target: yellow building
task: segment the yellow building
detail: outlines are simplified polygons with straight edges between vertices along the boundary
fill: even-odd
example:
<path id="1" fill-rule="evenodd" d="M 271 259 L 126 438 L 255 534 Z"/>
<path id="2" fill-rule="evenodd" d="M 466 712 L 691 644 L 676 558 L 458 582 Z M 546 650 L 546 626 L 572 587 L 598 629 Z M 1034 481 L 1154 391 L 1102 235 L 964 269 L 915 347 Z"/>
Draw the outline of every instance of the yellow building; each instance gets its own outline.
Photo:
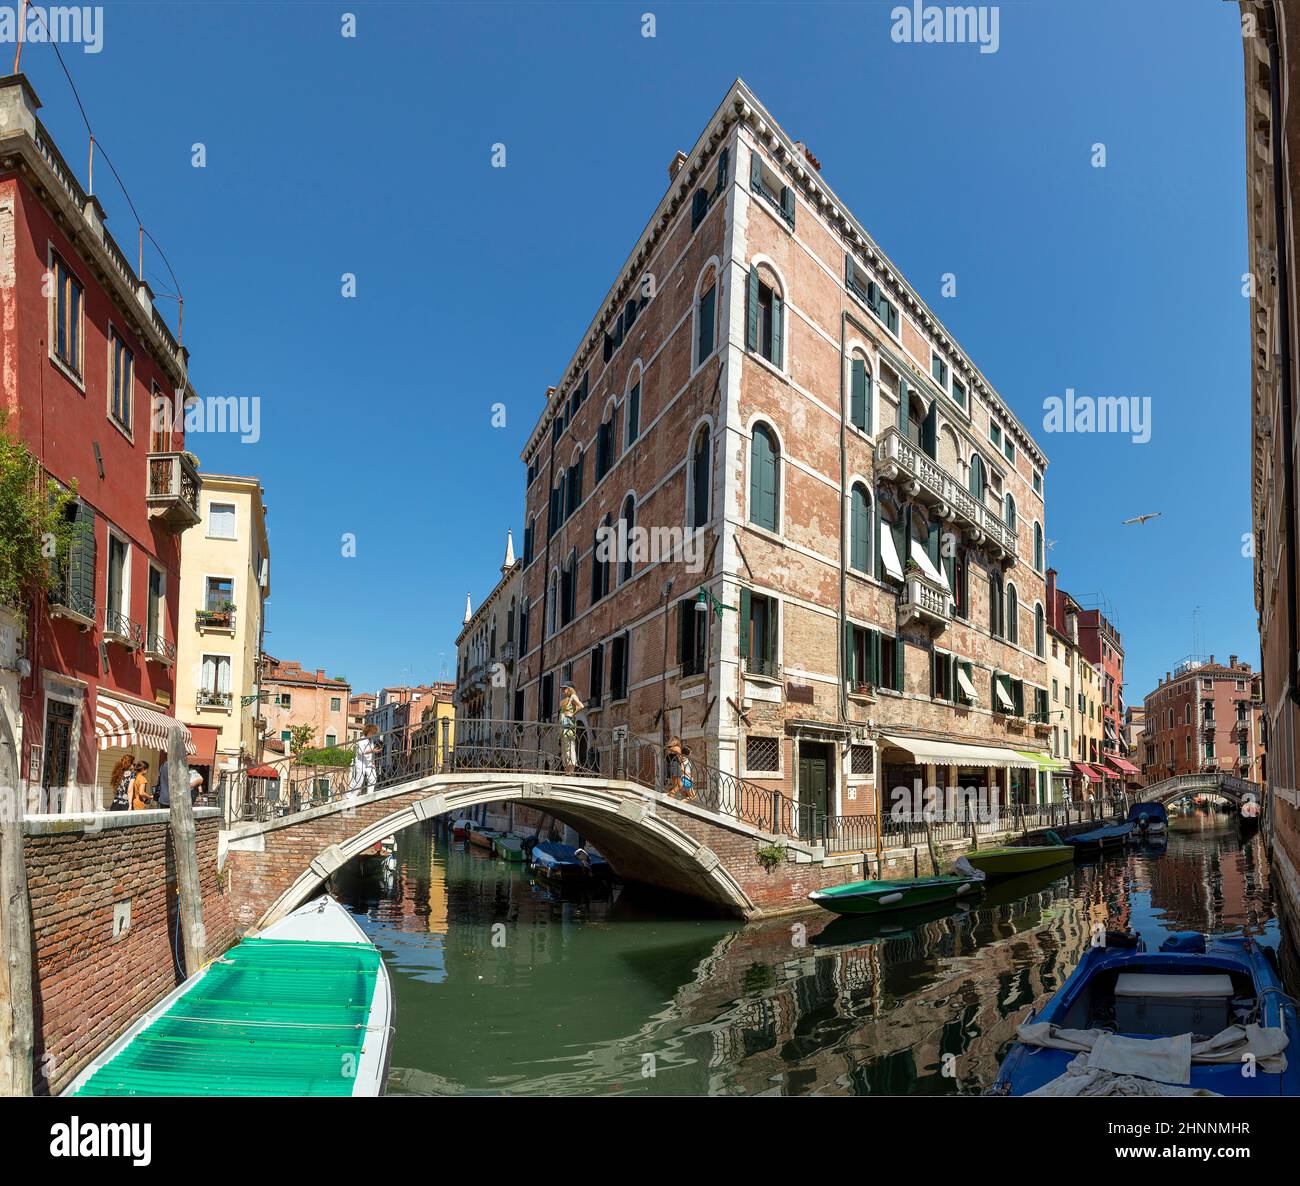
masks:
<path id="1" fill-rule="evenodd" d="M 203 726 L 219 726 L 212 778 L 241 765 L 241 755 L 255 762 L 259 756 L 257 676 L 265 603 L 270 594 L 269 551 L 264 493 L 257 478 L 203 474 L 201 501 L 202 526 L 187 535 L 182 553 L 177 651 L 176 714 L 182 721 Z"/>

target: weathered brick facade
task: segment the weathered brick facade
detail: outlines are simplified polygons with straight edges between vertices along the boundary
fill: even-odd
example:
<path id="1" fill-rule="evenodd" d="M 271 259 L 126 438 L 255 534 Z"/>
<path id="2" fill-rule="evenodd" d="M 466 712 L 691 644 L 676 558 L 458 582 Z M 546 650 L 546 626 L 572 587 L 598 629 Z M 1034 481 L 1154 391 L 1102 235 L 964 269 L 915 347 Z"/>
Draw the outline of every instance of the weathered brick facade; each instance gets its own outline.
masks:
<path id="1" fill-rule="evenodd" d="M 54 1094 L 63 1089 L 89 1061 L 180 982 L 172 945 L 178 906 L 172 844 L 166 811 L 99 816 L 90 830 L 83 819 L 27 819 L 24 840 L 33 927 L 36 1092 Z M 196 835 L 208 958 L 215 958 L 235 941 L 230 910 L 217 874 L 218 814 L 216 809 L 196 809 Z M 115 927 L 115 905 L 129 904 L 129 924 L 119 935 Z"/>
<path id="2" fill-rule="evenodd" d="M 597 728 L 627 724 L 637 736 L 680 736 L 719 767 L 781 789 L 833 817 L 875 811 L 878 785 L 991 782 L 1026 799 L 1046 791 L 1037 768 L 1014 751 L 1047 752 L 1046 699 L 1043 476 L 1046 460 L 1019 421 L 825 184 L 811 153 L 785 135 L 739 81 L 691 150 L 670 170 L 671 186 L 555 389 L 522 456 L 529 468 L 520 610 L 528 617 L 517 677 L 526 717 L 554 715 L 561 683 L 572 678 Z M 595 546 L 597 527 L 618 522 L 695 539 L 702 555 L 617 554 L 604 566 Z M 1000 747 L 1002 763 L 924 767 L 889 735 Z M 701 585 L 724 610 L 698 616 L 693 603 Z M 775 617 L 772 641 L 757 651 L 761 612 Z M 953 662 L 962 663 L 974 697 L 957 696 Z M 776 452 L 768 470 L 758 458 L 763 433 Z M 899 679 L 882 653 L 903 656 Z M 852 627 L 875 632 L 859 649 Z M 699 616 L 709 627 L 696 643 Z"/>

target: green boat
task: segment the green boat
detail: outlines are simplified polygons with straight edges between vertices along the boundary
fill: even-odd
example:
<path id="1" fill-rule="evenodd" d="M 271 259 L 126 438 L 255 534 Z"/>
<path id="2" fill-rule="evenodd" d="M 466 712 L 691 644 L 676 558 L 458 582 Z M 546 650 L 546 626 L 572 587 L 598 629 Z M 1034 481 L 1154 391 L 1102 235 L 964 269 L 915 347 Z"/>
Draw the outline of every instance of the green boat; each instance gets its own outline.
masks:
<path id="1" fill-rule="evenodd" d="M 891 880 L 866 880 L 815 891 L 807 895 L 810 901 L 823 908 L 842 915 L 870 915 L 910 909 L 939 902 L 975 897 L 982 890 L 981 879 L 964 876 L 940 876 L 938 877 Z"/>
<path id="2" fill-rule="evenodd" d="M 511 834 L 502 834 L 496 836 L 493 841 L 493 848 L 496 855 L 511 863 L 522 863 L 525 859 L 525 852 L 522 838 Z"/>
<path id="3" fill-rule="evenodd" d="M 1073 861 L 1074 853 L 1073 846 L 1063 844 L 1038 846 L 1008 846 L 967 852 L 965 856 L 970 865 L 982 871 L 990 878 L 1015 876 L 1060 864 Z"/>

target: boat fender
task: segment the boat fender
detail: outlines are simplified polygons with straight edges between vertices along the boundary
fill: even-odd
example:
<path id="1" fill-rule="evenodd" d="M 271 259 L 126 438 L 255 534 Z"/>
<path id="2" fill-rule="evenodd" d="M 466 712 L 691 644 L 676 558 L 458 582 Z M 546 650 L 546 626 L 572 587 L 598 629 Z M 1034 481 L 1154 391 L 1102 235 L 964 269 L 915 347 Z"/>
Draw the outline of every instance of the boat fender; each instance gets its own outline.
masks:
<path id="1" fill-rule="evenodd" d="M 877 900 L 880 905 L 891 905 L 901 900 L 904 896 L 902 892 L 897 892 L 884 895 Z"/>
<path id="2" fill-rule="evenodd" d="M 970 883 L 963 883 L 957 890 L 957 895 L 960 896 L 969 892 L 972 887 Z"/>

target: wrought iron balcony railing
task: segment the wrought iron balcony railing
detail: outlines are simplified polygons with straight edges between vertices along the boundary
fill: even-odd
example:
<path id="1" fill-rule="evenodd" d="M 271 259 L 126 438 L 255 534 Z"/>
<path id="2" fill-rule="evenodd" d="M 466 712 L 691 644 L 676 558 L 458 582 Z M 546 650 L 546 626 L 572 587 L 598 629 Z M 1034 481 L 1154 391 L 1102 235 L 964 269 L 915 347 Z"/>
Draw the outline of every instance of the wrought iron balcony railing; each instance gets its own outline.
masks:
<path id="1" fill-rule="evenodd" d="M 196 626 L 200 629 L 208 629 L 233 630 L 235 626 L 236 607 L 232 605 L 227 609 L 202 609 L 196 610 Z"/>
<path id="2" fill-rule="evenodd" d="M 87 627 L 93 626 L 96 616 L 97 605 L 94 601 L 70 587 L 70 582 L 65 579 L 61 584 L 48 590 L 47 597 L 51 615 L 72 618 Z"/>
<path id="3" fill-rule="evenodd" d="M 200 707 L 229 708 L 232 706 L 232 693 L 228 691 L 219 691 L 212 689 L 200 689 L 196 695 L 196 704 Z"/>
<path id="4" fill-rule="evenodd" d="M 143 628 L 141 624 L 133 621 L 122 612 L 114 610 L 107 610 L 105 617 L 104 633 L 107 640 L 121 643 L 129 647 L 137 649 L 143 645 Z"/>
<path id="5" fill-rule="evenodd" d="M 159 518 L 171 531 L 181 531 L 200 522 L 199 501 L 200 479 L 196 468 L 188 455 L 182 452 L 150 453 L 148 460 L 146 501 L 149 516 Z"/>
<path id="6" fill-rule="evenodd" d="M 748 656 L 742 656 L 744 671 L 748 674 L 765 678 L 777 679 L 781 678 L 782 669 L 780 663 L 775 660 Z"/>
<path id="7" fill-rule="evenodd" d="M 1005 559 L 1015 563 L 1018 534 L 1016 529 L 1008 526 L 998 514 L 990 510 L 934 459 L 906 438 L 895 426 L 884 431 L 876 446 L 876 458 L 881 478 L 890 481 L 904 480 L 914 488 L 914 494 L 936 505 L 944 517 L 950 515 L 964 525 L 976 542 L 986 541 L 999 550 Z"/>
<path id="8" fill-rule="evenodd" d="M 146 657 L 170 664 L 175 663 L 176 645 L 160 634 L 150 632 L 146 637 L 145 651 Z"/>

